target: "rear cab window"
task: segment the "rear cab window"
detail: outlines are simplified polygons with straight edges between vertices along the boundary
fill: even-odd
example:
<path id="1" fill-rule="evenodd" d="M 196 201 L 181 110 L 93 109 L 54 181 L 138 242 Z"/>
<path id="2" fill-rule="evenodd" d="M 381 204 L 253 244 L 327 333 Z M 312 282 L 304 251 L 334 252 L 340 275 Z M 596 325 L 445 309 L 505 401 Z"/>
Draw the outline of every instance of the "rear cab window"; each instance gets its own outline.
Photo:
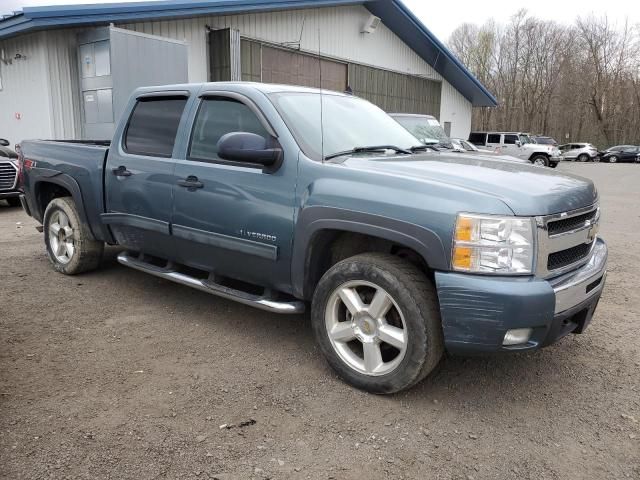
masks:
<path id="1" fill-rule="evenodd" d="M 128 123 L 124 137 L 123 146 L 127 153 L 137 155 L 171 158 L 181 118 L 187 102 L 187 97 L 150 97 L 152 98 L 139 99 L 133 110 Z"/>

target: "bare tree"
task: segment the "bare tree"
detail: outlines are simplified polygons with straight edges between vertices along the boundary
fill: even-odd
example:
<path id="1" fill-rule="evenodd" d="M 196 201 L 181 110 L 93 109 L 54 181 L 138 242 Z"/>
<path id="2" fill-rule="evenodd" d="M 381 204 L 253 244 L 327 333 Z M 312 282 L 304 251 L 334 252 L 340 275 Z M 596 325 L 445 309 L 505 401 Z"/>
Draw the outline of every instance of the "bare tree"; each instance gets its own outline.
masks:
<path id="1" fill-rule="evenodd" d="M 496 108 L 482 108 L 474 110 L 474 128 L 489 129 L 520 130 L 551 135 L 560 140 L 567 137 L 573 141 L 589 141 L 603 147 L 616 143 L 640 143 L 640 26 L 620 25 L 612 24 L 607 17 L 594 17 L 578 18 L 573 25 L 567 26 L 529 16 L 526 10 L 519 10 L 506 25 L 498 25 L 493 19 L 480 26 L 464 24 L 454 31 L 449 42 L 450 48 L 498 98 L 500 105 Z"/>

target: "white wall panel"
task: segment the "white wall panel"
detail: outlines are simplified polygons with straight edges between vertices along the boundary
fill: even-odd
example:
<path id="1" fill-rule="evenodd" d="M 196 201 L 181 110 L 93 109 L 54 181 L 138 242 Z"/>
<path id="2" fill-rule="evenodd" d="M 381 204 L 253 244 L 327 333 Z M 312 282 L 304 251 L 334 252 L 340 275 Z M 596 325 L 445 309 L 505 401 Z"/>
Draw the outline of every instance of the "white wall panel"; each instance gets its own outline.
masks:
<path id="1" fill-rule="evenodd" d="M 0 56 L 4 50 L 5 57 L 14 58 L 16 54 L 25 56 L 25 60 L 13 60 L 11 64 L 0 63 L 0 73 L 2 77 L 2 90 L 0 90 L 0 137 L 8 139 L 13 145 L 27 138 L 50 138 L 53 134 L 49 101 L 49 85 L 47 71 L 47 60 L 45 38 L 45 33 L 35 33 L 27 35 L 0 41 Z"/>
<path id="2" fill-rule="evenodd" d="M 451 136 L 455 138 L 462 138 L 467 139 L 471 129 L 472 113 L 472 104 L 463 95 L 447 82 L 445 81 L 442 86 L 442 93 L 440 119 L 441 124 L 444 125 L 444 122 L 451 122 Z"/>

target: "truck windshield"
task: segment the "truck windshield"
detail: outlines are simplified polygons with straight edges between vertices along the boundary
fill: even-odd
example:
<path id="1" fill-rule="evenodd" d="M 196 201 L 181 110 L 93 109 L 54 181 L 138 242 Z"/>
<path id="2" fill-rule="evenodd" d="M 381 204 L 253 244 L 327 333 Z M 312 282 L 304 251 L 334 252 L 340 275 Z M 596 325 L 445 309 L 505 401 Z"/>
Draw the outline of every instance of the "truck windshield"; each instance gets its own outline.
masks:
<path id="1" fill-rule="evenodd" d="M 452 142 L 440 124 L 437 119 L 424 116 L 395 115 L 392 117 L 407 130 L 419 139 L 424 143 L 435 143 L 430 139 L 436 139 L 438 146 L 445 148 L 453 148 Z"/>
<path id="2" fill-rule="evenodd" d="M 296 92 L 285 92 L 268 95 L 271 99 L 301 148 L 308 157 L 318 160 L 337 153 L 376 145 L 393 145 L 403 149 L 409 149 L 421 143 L 417 139 L 379 108 L 368 102 L 359 98 L 328 93 L 322 95 L 322 112 L 320 106 L 321 97 L 319 93 Z M 321 130 L 321 117 L 323 126 Z"/>

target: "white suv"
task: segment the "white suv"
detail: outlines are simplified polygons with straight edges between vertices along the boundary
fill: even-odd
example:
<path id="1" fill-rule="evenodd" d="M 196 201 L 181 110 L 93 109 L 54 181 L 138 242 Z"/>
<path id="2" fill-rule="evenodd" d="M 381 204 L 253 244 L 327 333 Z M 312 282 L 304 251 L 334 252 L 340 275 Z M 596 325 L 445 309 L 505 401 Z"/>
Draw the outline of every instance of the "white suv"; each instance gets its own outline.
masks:
<path id="1" fill-rule="evenodd" d="M 555 168 L 562 159 L 560 150 L 556 146 L 533 143 L 528 134 L 520 132 L 472 132 L 469 137 L 469 141 L 475 145 L 489 148 L 497 152 L 530 161 L 534 165 L 551 167 Z"/>
<path id="2" fill-rule="evenodd" d="M 562 153 L 562 157 L 566 160 L 570 160 L 583 162 L 590 161 L 599 161 L 599 152 L 596 147 L 588 143 L 571 143 L 569 144 L 565 144 L 558 147 Z"/>

